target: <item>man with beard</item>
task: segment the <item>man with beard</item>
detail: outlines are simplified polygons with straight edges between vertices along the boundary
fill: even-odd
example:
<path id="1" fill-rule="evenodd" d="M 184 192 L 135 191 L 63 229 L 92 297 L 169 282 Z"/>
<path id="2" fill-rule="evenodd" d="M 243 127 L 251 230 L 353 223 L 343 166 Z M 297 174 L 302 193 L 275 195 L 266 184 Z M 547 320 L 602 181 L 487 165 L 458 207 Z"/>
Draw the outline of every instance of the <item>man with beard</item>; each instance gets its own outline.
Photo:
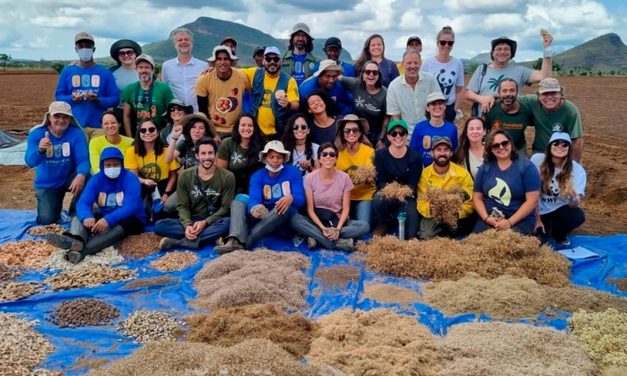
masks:
<path id="1" fill-rule="evenodd" d="M 192 51 L 194 43 L 193 35 L 191 31 L 185 28 L 177 28 L 170 35 L 177 53 L 177 57 L 164 62 L 162 66 L 162 80 L 170 85 L 174 95 L 178 99 L 184 102 L 185 105 L 193 107 L 194 112 L 198 112 L 198 105 L 196 96 L 194 90 L 196 82 L 201 73 L 208 67 L 207 63 L 192 56 Z"/>
<path id="2" fill-rule="evenodd" d="M 342 52 L 342 44 L 340 39 L 336 37 L 331 37 L 326 40 L 325 45 L 323 50 L 327 57 L 327 59 L 335 61 L 339 65 L 343 68 L 342 76 L 347 77 L 356 77 L 357 73 L 354 65 L 346 61 L 341 61 L 340 56 Z M 319 64 L 316 64 L 312 71 L 317 71 L 319 68 Z"/>
<path id="3" fill-rule="evenodd" d="M 68 103 L 71 107 L 79 126 L 83 128 L 89 139 L 105 133 L 101 128 L 100 115 L 109 108 L 117 106 L 121 98 L 113 74 L 106 68 L 94 62 L 93 55 L 96 49 L 93 35 L 85 32 L 78 32 L 74 38 L 76 51 L 79 57 L 79 64 L 71 64 L 65 67 L 60 75 L 55 94 L 56 100 Z"/>
<path id="4" fill-rule="evenodd" d="M 160 119 L 161 115 L 165 112 L 169 103 L 174 97 L 171 88 L 167 83 L 160 81 L 154 79 L 155 65 L 152 57 L 146 54 L 142 54 L 135 59 L 139 81 L 133 84 L 128 85 L 122 92 L 121 98 L 124 105 L 123 112 L 124 116 L 123 121 L 126 134 L 130 137 L 134 137 L 136 129 L 144 122 L 149 120 L 156 124 L 161 124 Z"/>
<path id="5" fill-rule="evenodd" d="M 518 85 L 514 79 L 506 78 L 500 82 L 498 92 L 499 98 L 491 109 L 485 115 L 485 123 L 487 132 L 493 129 L 503 128 L 512 139 L 514 146 L 520 155 L 526 156 L 526 150 L 525 129 L 530 126 L 534 126 L 534 117 L 529 105 L 518 100 Z"/>
<path id="6" fill-rule="evenodd" d="M 286 73 L 281 71 L 281 61 L 279 49 L 275 47 L 267 47 L 264 52 L 263 68 L 254 67 L 241 70 L 246 74 L 252 85 L 250 113 L 255 117 L 261 131 L 267 139 L 276 139 L 280 137 L 291 112 L 299 109 L 299 95 L 296 80 Z"/>
<path id="7" fill-rule="evenodd" d="M 437 236 L 447 236 L 451 237 L 469 234 L 474 226 L 475 218 L 473 214 L 472 192 L 473 188 L 473 179 L 467 170 L 451 161 L 453 152 L 451 139 L 437 136 L 432 139 L 432 154 L 435 162 L 423 169 L 418 185 L 418 193 L 417 210 L 422 217 L 418 234 L 420 239 L 427 239 Z M 429 197 L 447 194 L 460 194 L 462 204 L 458 207 L 443 208 L 447 210 L 453 210 L 457 212 L 458 220 L 456 225 L 446 224 L 432 218 L 431 205 L 426 192 L 431 190 Z"/>
<path id="8" fill-rule="evenodd" d="M 168 218 L 158 221 L 155 225 L 155 234 L 164 236 L 159 245 L 162 250 L 180 247 L 182 248 L 197 249 L 201 246 L 212 243 L 221 236 L 227 233 L 229 229 L 229 214 L 235 191 L 235 177 L 230 171 L 215 165 L 217 146 L 214 140 L 204 137 L 196 143 L 195 148 L 196 157 L 200 163 L 196 166 L 185 170 L 178 177 L 177 192 L 179 201 L 177 207 L 179 219 Z"/>
<path id="9" fill-rule="evenodd" d="M 313 42 L 308 25 L 304 23 L 296 23 L 293 28 L 289 43 L 288 48 L 281 57 L 282 61 L 282 67 L 283 71 L 294 77 L 298 86 L 306 79 L 311 76 L 314 71 L 314 66 L 320 61 L 316 56 L 312 54 L 313 48 Z"/>
<path id="10" fill-rule="evenodd" d="M 309 78 L 302 83 L 299 88 L 300 98 L 307 98 L 313 93 L 318 91 L 323 92 L 334 100 L 338 115 L 343 116 L 353 112 L 354 108 L 354 99 L 350 93 L 341 83 L 341 77 L 344 69 L 333 60 L 322 60 L 318 69 L 314 74 L 314 76 Z"/>

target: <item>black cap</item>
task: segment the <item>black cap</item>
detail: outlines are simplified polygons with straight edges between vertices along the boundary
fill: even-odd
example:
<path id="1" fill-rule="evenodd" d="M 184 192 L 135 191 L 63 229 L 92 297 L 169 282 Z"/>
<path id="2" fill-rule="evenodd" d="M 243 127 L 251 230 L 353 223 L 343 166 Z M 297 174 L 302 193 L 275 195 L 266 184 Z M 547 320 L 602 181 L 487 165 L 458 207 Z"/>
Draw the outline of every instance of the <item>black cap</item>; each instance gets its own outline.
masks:
<path id="1" fill-rule="evenodd" d="M 254 49 L 252 56 L 254 56 L 261 53 L 262 54 L 263 54 L 266 48 L 265 46 L 259 46 Z"/>
<path id="2" fill-rule="evenodd" d="M 341 49 L 342 49 L 342 45 L 340 39 L 336 37 L 331 37 L 327 39 L 324 46 L 325 50 L 328 47 L 337 47 Z"/>
<path id="3" fill-rule="evenodd" d="M 412 42 L 416 41 L 420 43 L 422 46 L 422 42 L 420 37 L 416 36 L 410 36 L 407 41 L 406 45 L 408 45 Z"/>
<path id="4" fill-rule="evenodd" d="M 233 42 L 232 43 L 236 48 L 237 46 L 237 42 L 233 37 L 227 36 L 221 41 L 220 45 L 224 45 L 227 41 Z"/>

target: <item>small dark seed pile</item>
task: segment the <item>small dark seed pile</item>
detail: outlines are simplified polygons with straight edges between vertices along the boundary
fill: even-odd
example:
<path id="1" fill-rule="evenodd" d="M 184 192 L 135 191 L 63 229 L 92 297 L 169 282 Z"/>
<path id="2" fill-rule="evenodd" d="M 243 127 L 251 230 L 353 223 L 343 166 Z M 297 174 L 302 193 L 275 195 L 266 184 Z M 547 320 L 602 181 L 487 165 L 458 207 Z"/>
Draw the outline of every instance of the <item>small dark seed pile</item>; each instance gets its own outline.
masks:
<path id="1" fill-rule="evenodd" d="M 178 282 L 179 278 L 167 276 L 161 276 L 157 277 L 154 277 L 139 279 L 129 282 L 122 288 L 126 290 L 129 289 L 133 289 L 145 287 L 149 287 L 163 285 Z"/>
<path id="2" fill-rule="evenodd" d="M 81 298 L 69 301 L 65 301 L 58 305 L 53 313 L 47 319 L 57 326 L 63 328 L 75 328 L 85 326 L 102 326 L 110 324 L 113 320 L 119 317 L 120 311 L 115 307 L 102 300 L 98 299 Z"/>

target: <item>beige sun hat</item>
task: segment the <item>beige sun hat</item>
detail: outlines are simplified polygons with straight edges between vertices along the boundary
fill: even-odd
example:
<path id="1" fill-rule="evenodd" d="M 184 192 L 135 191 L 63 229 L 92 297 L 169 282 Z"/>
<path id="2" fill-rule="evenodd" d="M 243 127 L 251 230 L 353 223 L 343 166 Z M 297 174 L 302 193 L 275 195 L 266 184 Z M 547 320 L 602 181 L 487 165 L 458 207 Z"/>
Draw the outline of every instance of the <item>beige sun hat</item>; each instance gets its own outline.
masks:
<path id="1" fill-rule="evenodd" d="M 259 160 L 265 163 L 265 157 L 267 153 L 271 150 L 277 152 L 286 156 L 286 160 L 284 161 L 288 161 L 291 154 L 291 152 L 286 150 L 282 142 L 277 140 L 272 140 L 274 141 L 269 141 L 264 147 L 264 149 L 260 152 L 259 153 Z"/>
<path id="2" fill-rule="evenodd" d="M 49 115 L 62 114 L 69 116 L 71 119 L 71 123 L 77 126 L 79 126 L 78 122 L 74 116 L 71 110 L 71 106 L 67 103 L 62 101 L 53 101 L 49 106 L 48 112 L 45 115 L 42 124 L 45 126 L 50 125 L 49 119 Z"/>
<path id="3" fill-rule="evenodd" d="M 333 60 L 329 59 L 321 60 L 318 70 L 313 74 L 316 78 L 326 70 L 335 70 L 339 72 L 341 74 L 343 71 L 343 67 Z"/>
<path id="4" fill-rule="evenodd" d="M 233 54 L 230 48 L 226 46 L 222 45 L 219 45 L 214 47 L 212 52 L 212 56 L 207 59 L 207 61 L 211 62 L 215 61 L 217 57 L 217 53 L 222 51 L 228 53 L 229 58 L 232 60 L 239 60 L 239 58 Z"/>

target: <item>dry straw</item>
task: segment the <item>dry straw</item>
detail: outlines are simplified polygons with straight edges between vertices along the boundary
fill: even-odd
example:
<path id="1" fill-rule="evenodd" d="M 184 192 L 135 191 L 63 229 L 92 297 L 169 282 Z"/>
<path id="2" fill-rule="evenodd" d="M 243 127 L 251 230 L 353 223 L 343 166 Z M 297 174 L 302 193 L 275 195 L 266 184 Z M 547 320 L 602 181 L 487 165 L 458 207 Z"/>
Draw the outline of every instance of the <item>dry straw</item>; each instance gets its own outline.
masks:
<path id="1" fill-rule="evenodd" d="M 7 265 L 1 264 L 0 265 L 0 283 L 10 281 L 16 279 L 21 276 L 22 273 L 18 270 L 14 268 L 6 266 Z"/>
<path id="2" fill-rule="evenodd" d="M 279 345 L 297 359 L 301 359 L 309 350 L 316 326 L 299 314 L 288 316 L 273 305 L 267 305 L 252 305 L 218 310 L 210 316 L 198 315 L 192 315 L 186 319 L 189 329 L 186 340 L 194 342 L 204 342 L 210 344 L 222 346 L 231 346 L 249 339 L 268 339 Z"/>
<path id="3" fill-rule="evenodd" d="M 24 240 L 26 241 L 12 242 L 0 245 L 0 263 L 8 266 L 21 267 L 31 269 L 43 269 L 50 254 L 58 250 L 59 249 L 42 240 Z"/>
<path id="4" fill-rule="evenodd" d="M 375 166 L 371 165 L 362 165 L 348 172 L 353 184 L 357 185 L 364 184 L 374 184 L 376 176 L 376 171 Z"/>
<path id="5" fill-rule="evenodd" d="M 2 335 L 0 338 L 0 375 L 31 375 L 34 368 L 45 359 L 47 355 L 53 351 L 54 347 L 40 334 L 32 328 L 37 323 L 16 317 L 17 316 L 0 312 L 0 332 Z M 43 370 L 35 374 L 45 374 Z"/>
<path id="6" fill-rule="evenodd" d="M 453 187 L 445 190 L 433 187 L 429 187 L 426 192 L 424 199 L 429 202 L 430 218 L 439 223 L 447 225 L 453 229 L 457 228 L 459 217 L 459 213 L 463 205 L 465 192 L 458 186 Z"/>
<path id="7" fill-rule="evenodd" d="M 420 295 L 416 292 L 410 289 L 404 287 L 385 284 L 368 284 L 364 286 L 363 297 L 370 298 L 382 303 L 397 303 L 401 305 L 408 305 L 420 301 L 421 299 Z"/>
<path id="8" fill-rule="evenodd" d="M 361 375 L 415 375 L 424 376 L 436 374 L 436 340 L 429 330 L 417 322 L 415 318 L 397 315 L 392 310 L 378 309 L 367 312 L 344 309 L 320 318 L 320 336 L 314 340 L 307 358 L 314 365 L 328 364 L 348 374 Z"/>
<path id="9" fill-rule="evenodd" d="M 583 311 L 575 313 L 569 320 L 569 328 L 574 337 L 583 344 L 584 349 L 593 360 L 601 367 L 608 367 L 612 366 L 621 367 L 627 370 L 627 310 L 619 311 L 615 309 L 608 309 L 604 312 L 590 313 Z"/>
<path id="10" fill-rule="evenodd" d="M 396 182 L 392 182 L 387 184 L 384 188 L 380 190 L 380 194 L 385 198 L 394 199 L 404 202 L 408 197 L 413 197 L 413 192 L 412 188 L 406 185 L 401 185 Z"/>
<path id="11" fill-rule="evenodd" d="M 137 235 L 131 235 L 125 238 L 118 243 L 117 247 L 120 254 L 129 259 L 137 259 L 144 258 L 160 250 L 159 243 L 161 238 L 153 232 L 145 233 Z"/>
<path id="12" fill-rule="evenodd" d="M 74 328 L 86 326 L 102 326 L 110 324 L 113 320 L 119 317 L 120 311 L 115 307 L 99 299 L 82 298 L 73 300 L 64 301 L 58 305 L 48 319 L 51 322 L 55 325 L 62 328 Z"/>
<path id="13" fill-rule="evenodd" d="M 320 374 L 313 367 L 302 364 L 279 346 L 268 340 L 252 339 L 227 348 L 196 342 L 153 342 L 145 345 L 126 358 L 119 360 L 108 366 L 90 373 L 93 376 L 147 376 L 234 375 L 312 376 Z"/>
<path id="14" fill-rule="evenodd" d="M 8 282 L 6 283 L 0 283 L 0 302 L 4 302 L 20 300 L 35 294 L 43 287 L 40 283 L 32 282 Z"/>
<path id="15" fill-rule="evenodd" d="M 86 267 L 86 266 L 91 265 L 109 266 L 124 261 L 124 258 L 119 254 L 117 250 L 112 247 L 108 247 L 93 255 L 87 255 L 79 264 L 73 264 L 65 259 L 66 250 L 57 250 L 51 254 L 45 264 L 45 268 L 54 270 L 58 269 L 65 270 L 69 270 Z"/>
<path id="16" fill-rule="evenodd" d="M 222 256 L 218 259 L 206 264 L 196 277 L 194 281 L 194 286 L 198 293 L 193 305 L 210 310 L 253 304 L 273 303 L 283 310 L 293 311 L 306 307 L 304 299 L 307 292 L 308 279 L 303 273 L 304 269 L 310 267 L 308 258 L 299 253 L 289 252 L 276 252 L 263 249 L 259 249 L 252 252 L 244 251 L 236 251 Z"/>
<path id="17" fill-rule="evenodd" d="M 597 374 L 597 369 L 577 342 L 565 333 L 549 328 L 518 324 L 496 323 L 471 323 L 452 326 L 445 337 L 441 339 L 438 353 L 441 366 L 440 376 L 509 376 L 519 375 L 572 376 L 593 376 Z"/>
<path id="18" fill-rule="evenodd" d="M 123 268 L 115 268 L 93 265 L 89 265 L 85 267 L 66 271 L 47 278 L 44 282 L 51 286 L 54 290 L 62 290 L 85 287 L 95 286 L 111 282 L 126 280 L 133 278 L 137 273 L 136 271 Z"/>
<path id="19" fill-rule="evenodd" d="M 627 278 L 620 278 L 618 279 L 608 279 L 608 282 L 614 285 L 622 292 L 627 292 Z"/>
<path id="20" fill-rule="evenodd" d="M 133 289 L 164 285 L 181 281 L 179 278 L 168 276 L 160 276 L 158 277 L 154 277 L 139 279 L 129 282 L 122 288 L 126 290 L 129 289 Z"/>
<path id="21" fill-rule="evenodd" d="M 170 315 L 164 312 L 156 311 L 141 310 L 132 313 L 128 318 L 121 323 L 119 327 L 125 336 L 133 337 L 136 343 L 141 343 L 163 340 L 174 341 L 181 332 L 180 322 Z"/>
<path id="22" fill-rule="evenodd" d="M 375 271 L 396 276 L 440 280 L 456 280 L 461 278 L 468 272 L 474 272 L 485 278 L 493 278 L 508 274 L 514 276 L 531 278 L 542 284 L 554 286 L 564 286 L 569 284 L 570 264 L 567 259 L 547 246 L 541 246 L 535 238 L 521 235 L 511 231 L 502 231 L 491 230 L 478 234 L 474 234 L 461 241 L 440 238 L 423 241 L 416 240 L 402 241 L 393 236 L 375 237 L 370 242 L 358 244 L 358 249 L 367 253 L 366 266 Z"/>
<path id="23" fill-rule="evenodd" d="M 189 251 L 183 251 L 181 252 L 173 252 L 169 253 L 150 263 L 150 266 L 160 271 L 164 272 L 179 271 L 184 269 L 196 263 L 199 259 L 197 255 Z"/>
<path id="24" fill-rule="evenodd" d="M 336 287 L 341 288 L 345 287 L 348 282 L 354 282 L 358 281 L 361 273 L 359 269 L 348 266 L 333 266 L 326 268 L 321 268 L 317 269 L 314 278 L 319 279 L 324 287 Z"/>
<path id="25" fill-rule="evenodd" d="M 68 230 L 62 226 L 55 223 L 53 224 L 37 226 L 32 227 L 27 230 L 27 233 L 34 236 L 44 236 L 53 233 L 58 234 L 62 234 Z"/>

